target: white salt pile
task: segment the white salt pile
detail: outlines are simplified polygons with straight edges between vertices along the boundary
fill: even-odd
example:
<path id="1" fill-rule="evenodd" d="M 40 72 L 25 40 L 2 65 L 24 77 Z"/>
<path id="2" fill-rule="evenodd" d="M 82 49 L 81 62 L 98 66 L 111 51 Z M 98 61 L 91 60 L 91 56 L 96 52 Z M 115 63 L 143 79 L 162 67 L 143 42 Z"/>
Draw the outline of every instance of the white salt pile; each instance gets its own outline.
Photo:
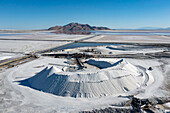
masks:
<path id="1" fill-rule="evenodd" d="M 63 96 L 68 96 L 78 98 L 88 98 L 104 96 L 110 95 L 114 95 L 126 92 L 138 88 L 142 83 L 141 79 L 142 78 L 138 79 L 140 77 L 141 73 L 135 66 L 122 59 L 112 64 L 110 64 L 108 68 L 106 66 L 104 69 L 98 70 L 85 71 L 71 72 L 64 72 L 61 70 L 53 66 L 49 68 L 50 67 L 47 67 L 40 72 L 34 76 L 28 79 L 20 81 L 20 85 L 22 85 L 30 87 L 34 89 L 54 94 L 54 95 Z M 98 62 L 94 60 L 90 60 L 92 61 L 94 65 L 98 65 L 98 63 L 100 63 L 100 67 L 102 62 Z"/>

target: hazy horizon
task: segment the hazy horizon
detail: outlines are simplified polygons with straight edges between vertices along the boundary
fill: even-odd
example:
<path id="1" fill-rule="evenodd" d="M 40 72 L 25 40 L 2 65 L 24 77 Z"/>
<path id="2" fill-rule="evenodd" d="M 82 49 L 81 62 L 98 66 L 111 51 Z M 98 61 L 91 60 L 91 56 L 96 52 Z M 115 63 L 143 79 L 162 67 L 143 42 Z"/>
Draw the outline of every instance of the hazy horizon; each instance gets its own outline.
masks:
<path id="1" fill-rule="evenodd" d="M 152 27 L 149 26 L 147 27 L 133 28 L 112 28 L 110 29 L 121 30 L 166 30 L 166 28 L 168 28 L 169 31 L 170 29 L 170 27 Z M 35 28 L 37 29 L 33 28 L 29 28 L 27 29 L 25 28 L 26 29 L 20 28 L 11 28 L 1 29 L 0 27 L 0 30 L 45 30 L 51 27 L 56 26 L 54 25 L 52 26 L 50 26 L 46 28 Z M 108 27 L 106 26 L 95 26 L 98 27 Z M 85 24 L 89 24 L 87 23 L 82 23 Z M 91 25 L 94 26 L 96 25 Z M 81 23 L 80 22 L 80 24 L 81 24 Z M 61 26 L 62 26 L 62 25 L 61 24 Z"/>

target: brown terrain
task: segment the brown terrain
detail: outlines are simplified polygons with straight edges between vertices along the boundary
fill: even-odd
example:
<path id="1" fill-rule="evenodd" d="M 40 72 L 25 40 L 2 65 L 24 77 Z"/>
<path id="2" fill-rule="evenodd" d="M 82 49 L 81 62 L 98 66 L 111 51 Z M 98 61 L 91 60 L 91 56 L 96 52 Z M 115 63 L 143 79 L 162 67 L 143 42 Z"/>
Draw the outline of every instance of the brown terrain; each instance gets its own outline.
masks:
<path id="1" fill-rule="evenodd" d="M 63 26 L 59 26 L 51 27 L 47 30 L 57 30 L 53 33 L 61 34 L 59 33 L 70 34 L 91 34 L 91 31 L 96 30 L 110 30 L 110 28 L 105 27 L 101 27 L 91 26 L 87 24 L 72 23 L 70 23 L 68 24 Z"/>

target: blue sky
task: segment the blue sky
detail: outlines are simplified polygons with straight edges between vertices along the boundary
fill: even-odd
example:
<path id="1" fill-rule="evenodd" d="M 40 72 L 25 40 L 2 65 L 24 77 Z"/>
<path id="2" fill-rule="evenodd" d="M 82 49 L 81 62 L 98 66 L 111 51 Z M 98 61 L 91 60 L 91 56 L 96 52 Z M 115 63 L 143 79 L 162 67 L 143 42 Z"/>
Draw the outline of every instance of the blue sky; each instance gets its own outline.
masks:
<path id="1" fill-rule="evenodd" d="M 129 28 L 152 27 L 170 27 L 170 0 L 0 0 L 0 29 L 43 29 L 48 28 L 52 26 L 59 25 L 64 25 L 73 22 L 86 23 L 91 25 L 100 26 L 105 26 L 116 29 L 121 28 Z"/>

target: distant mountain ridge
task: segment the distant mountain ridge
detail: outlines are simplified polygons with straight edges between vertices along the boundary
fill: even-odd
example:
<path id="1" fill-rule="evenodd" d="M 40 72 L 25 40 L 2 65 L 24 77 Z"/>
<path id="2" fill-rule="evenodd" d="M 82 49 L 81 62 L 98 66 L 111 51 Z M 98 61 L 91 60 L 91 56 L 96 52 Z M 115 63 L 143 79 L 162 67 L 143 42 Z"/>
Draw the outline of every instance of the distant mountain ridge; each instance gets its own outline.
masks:
<path id="1" fill-rule="evenodd" d="M 86 33 L 89 31 L 96 30 L 110 30 L 110 28 L 105 27 L 101 27 L 91 26 L 87 24 L 72 23 L 69 23 L 69 24 L 62 26 L 57 26 L 51 27 L 47 30 L 57 30 L 56 33 L 59 33 L 57 32 L 62 33 L 66 33 L 66 35 L 68 31 L 68 33 L 72 33 L 76 34 L 76 32 L 79 33 L 79 32 L 83 32 L 83 30 L 85 34 Z"/>
<path id="2" fill-rule="evenodd" d="M 157 27 L 141 27 L 143 28 L 138 28 L 138 30 L 170 30 L 170 27 L 165 28 Z"/>

